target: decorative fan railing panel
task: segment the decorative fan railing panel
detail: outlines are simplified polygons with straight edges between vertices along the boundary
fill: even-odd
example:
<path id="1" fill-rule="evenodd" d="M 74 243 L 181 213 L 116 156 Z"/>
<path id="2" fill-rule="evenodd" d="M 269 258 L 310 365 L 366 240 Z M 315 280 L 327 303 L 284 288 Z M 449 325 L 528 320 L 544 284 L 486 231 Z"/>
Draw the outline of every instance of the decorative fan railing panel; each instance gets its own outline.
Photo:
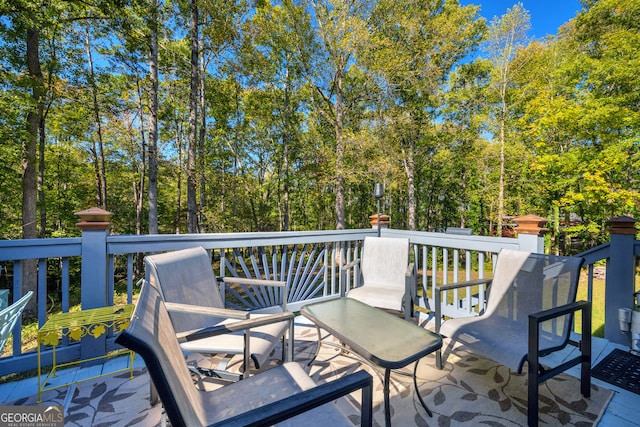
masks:
<path id="1" fill-rule="evenodd" d="M 329 243 L 306 243 L 278 246 L 239 248 L 230 249 L 221 252 L 220 262 L 222 275 L 226 276 L 286 281 L 287 303 L 293 303 L 328 295 L 329 289 L 328 285 L 331 281 L 328 271 L 332 269 L 327 254 L 333 251 L 333 245 Z M 284 290 L 268 286 L 254 286 L 243 284 L 232 284 L 225 287 L 225 298 L 226 306 L 230 308 L 254 310 L 282 304 Z"/>

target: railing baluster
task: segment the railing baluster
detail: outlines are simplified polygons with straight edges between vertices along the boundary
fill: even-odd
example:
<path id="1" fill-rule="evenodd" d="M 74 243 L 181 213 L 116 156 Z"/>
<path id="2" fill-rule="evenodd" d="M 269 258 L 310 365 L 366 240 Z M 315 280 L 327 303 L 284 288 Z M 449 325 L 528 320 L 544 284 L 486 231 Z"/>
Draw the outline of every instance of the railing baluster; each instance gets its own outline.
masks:
<path id="1" fill-rule="evenodd" d="M 107 278 L 107 305 L 114 305 L 115 281 L 115 255 L 108 255 Z"/>
<path id="2" fill-rule="evenodd" d="M 478 270 L 479 270 L 478 274 L 478 278 L 481 279 L 485 278 L 484 270 L 485 266 L 485 253 L 482 251 L 478 251 L 478 266 L 479 264 Z M 480 284 L 478 293 L 479 297 L 478 304 L 478 310 L 479 312 L 484 310 L 486 306 L 485 305 L 486 301 L 485 286 Z"/>
<path id="3" fill-rule="evenodd" d="M 130 304 L 132 303 L 133 289 L 133 277 L 134 273 L 133 268 L 134 254 L 130 252 L 127 256 L 127 303 Z"/>
<path id="4" fill-rule="evenodd" d="M 361 256 L 363 237 L 376 235 L 376 230 L 360 230 L 330 230 L 321 232 L 243 233 L 183 235 L 107 236 L 106 282 L 101 285 L 108 293 L 106 301 L 112 304 L 116 278 L 126 270 L 127 302 L 133 301 L 136 257 L 147 253 L 166 251 L 200 245 L 213 253 L 220 251 L 220 276 L 232 275 L 283 280 L 288 281 L 290 309 L 297 310 L 306 299 L 335 297 L 352 286 L 360 271 L 356 268 L 348 277 L 340 278 L 337 257 L 343 264 Z M 496 254 L 503 248 L 519 249 L 519 239 L 498 238 L 481 236 L 462 236 L 402 230 L 383 229 L 383 235 L 391 237 L 408 237 L 413 245 L 413 256 L 417 272 L 421 270 L 424 299 L 428 307 L 433 296 L 432 287 L 440 281 L 445 284 L 451 281 L 448 275 L 452 260 L 453 280 L 460 280 L 460 255 L 465 257 L 465 280 L 471 280 L 477 259 L 477 278 L 483 278 L 491 272 L 496 261 Z M 80 283 L 71 283 L 71 268 L 81 256 L 82 238 L 67 238 L 0 242 L 0 260 L 12 262 L 7 268 L 12 269 L 14 298 L 22 294 L 22 273 L 29 259 L 37 259 L 37 296 L 38 325 L 44 324 L 47 314 L 47 281 L 53 280 L 46 268 L 51 259 L 60 259 L 62 311 L 68 311 L 77 302 L 71 300 L 70 294 Z M 479 287 L 477 293 L 474 288 L 467 288 L 463 301 L 464 310 L 460 310 L 459 295 L 450 293 L 454 300 L 443 294 L 444 314 L 454 316 L 485 309 L 485 287 Z M 579 255 L 586 256 L 588 299 L 593 299 L 593 265 L 600 260 L 609 258 L 609 245 L 602 245 Z M 256 303 L 261 304 L 280 300 L 279 293 L 268 290 L 258 292 Z M 22 358 L 20 344 L 21 337 L 18 333 L 14 345 L 14 356 Z M 29 358 L 23 369 L 35 367 Z M 117 256 L 126 256 L 126 263 L 117 262 Z M 491 266 L 485 266 L 487 256 L 491 256 Z M 0 366 L 0 375 L 5 364 L 4 358 Z M 232 256 L 227 258 L 227 249 Z"/>

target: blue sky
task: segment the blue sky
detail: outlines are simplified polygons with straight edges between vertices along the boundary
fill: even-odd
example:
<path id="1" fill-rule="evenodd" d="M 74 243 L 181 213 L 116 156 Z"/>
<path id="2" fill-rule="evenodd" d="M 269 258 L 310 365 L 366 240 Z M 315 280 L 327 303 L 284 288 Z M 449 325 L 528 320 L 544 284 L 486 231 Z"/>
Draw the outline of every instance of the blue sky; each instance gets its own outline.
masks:
<path id="1" fill-rule="evenodd" d="M 574 17 L 578 11 L 583 8 L 579 0 L 519 0 L 529 12 L 531 19 L 531 24 L 532 28 L 529 36 L 537 38 L 543 38 L 547 35 L 556 35 L 559 27 Z M 488 24 L 494 16 L 502 16 L 506 11 L 519 1 L 517 0 L 460 0 L 461 5 L 475 4 L 481 6 L 480 14 L 487 19 Z"/>

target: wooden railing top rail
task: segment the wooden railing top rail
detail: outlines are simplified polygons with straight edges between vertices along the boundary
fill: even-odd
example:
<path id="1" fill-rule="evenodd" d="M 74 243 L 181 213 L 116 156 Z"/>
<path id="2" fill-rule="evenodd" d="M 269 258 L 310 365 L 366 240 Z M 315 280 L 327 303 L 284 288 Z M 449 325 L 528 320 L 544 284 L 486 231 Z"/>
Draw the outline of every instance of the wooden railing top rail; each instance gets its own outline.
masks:
<path id="1" fill-rule="evenodd" d="M 298 232 L 294 231 L 281 232 L 231 233 L 187 234 L 182 235 L 168 234 L 146 235 L 112 235 L 107 237 L 109 249 L 109 254 L 117 254 L 141 252 L 151 252 L 180 249 L 200 245 L 208 249 L 234 248 L 309 243 L 335 242 L 361 240 L 368 235 L 375 235 L 377 231 L 370 229 L 358 229 L 354 230 L 331 230 Z"/>
<path id="2" fill-rule="evenodd" d="M 80 256 L 82 238 L 57 238 L 35 239 L 0 240 L 0 261 L 14 261 L 26 259 L 44 258 Z"/>
<path id="3" fill-rule="evenodd" d="M 381 235 L 391 237 L 405 237 L 409 238 L 412 244 L 421 244 L 439 247 L 491 252 L 498 252 L 504 248 L 519 250 L 524 250 L 519 239 L 510 238 L 472 235 L 465 235 L 429 232 L 420 232 L 405 230 L 383 229 Z"/>

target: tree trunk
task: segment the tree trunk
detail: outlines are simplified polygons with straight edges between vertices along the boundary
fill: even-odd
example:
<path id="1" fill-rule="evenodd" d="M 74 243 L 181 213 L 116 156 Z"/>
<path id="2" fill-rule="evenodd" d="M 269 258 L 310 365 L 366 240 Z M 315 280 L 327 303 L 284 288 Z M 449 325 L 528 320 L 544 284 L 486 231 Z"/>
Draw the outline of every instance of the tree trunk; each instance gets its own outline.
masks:
<path id="1" fill-rule="evenodd" d="M 287 68 L 286 73 L 286 78 L 284 90 L 284 103 L 283 144 L 283 208 L 282 231 L 288 231 L 290 226 L 289 189 L 289 146 L 291 137 L 290 132 L 290 127 L 289 123 L 290 117 L 289 111 L 290 105 L 290 96 L 289 71 Z"/>
<path id="2" fill-rule="evenodd" d="M 158 172 L 157 161 L 158 119 L 158 14 L 159 4 L 157 0 L 151 3 L 150 38 L 149 79 L 150 77 L 149 102 L 149 130 L 148 153 L 148 170 L 149 174 L 148 193 L 148 225 L 150 234 L 158 234 L 158 228 L 157 177 Z"/>
<path id="3" fill-rule="evenodd" d="M 501 91 L 501 107 L 499 123 L 500 141 L 500 160 L 499 183 L 498 210 L 497 227 L 497 236 L 502 237 L 502 230 L 504 210 L 504 186 L 505 164 L 505 138 L 506 116 L 506 112 L 507 108 L 506 103 L 506 82 L 504 82 Z"/>
<path id="4" fill-rule="evenodd" d="M 204 215 L 204 208 L 207 202 L 207 197 L 205 171 L 205 158 L 206 122 L 206 110 L 205 87 L 205 75 L 206 65 L 204 57 L 204 44 L 201 38 L 199 44 L 202 53 L 201 62 L 201 67 L 199 77 L 199 85 L 200 123 L 198 147 L 199 183 L 200 201 L 200 216 L 198 221 L 200 232 L 207 232 L 207 221 Z"/>
<path id="5" fill-rule="evenodd" d="M 40 31 L 36 28 L 28 28 L 26 36 L 26 55 L 28 71 L 32 87 L 32 98 L 34 106 L 27 114 L 27 136 L 23 143 L 21 173 L 22 171 L 22 235 L 24 239 L 37 238 L 37 223 L 36 219 L 37 211 L 36 201 L 37 197 L 36 152 L 40 133 L 44 126 L 43 112 L 44 108 L 44 94 L 43 77 L 40 64 L 39 51 L 39 39 Z M 33 291 L 37 296 L 37 263 L 35 259 L 22 262 L 22 293 Z M 31 299 L 25 310 L 27 314 L 32 315 L 36 314 L 36 304 L 38 297 Z"/>
<path id="6" fill-rule="evenodd" d="M 138 78 L 136 76 L 136 81 L 138 97 L 138 107 L 140 119 L 140 125 L 141 151 L 142 167 L 138 183 L 134 182 L 133 184 L 134 188 L 134 193 L 136 204 L 136 235 L 140 235 L 142 231 L 143 201 L 144 202 L 146 171 L 146 162 L 143 160 L 147 158 L 147 146 L 145 134 L 144 117 L 144 110 L 142 89 Z"/>
<path id="7" fill-rule="evenodd" d="M 37 180 L 38 196 L 38 207 L 40 214 L 40 226 L 38 236 L 40 238 L 46 238 L 47 220 L 47 215 L 44 180 L 45 170 L 45 141 L 46 137 L 45 132 L 45 115 L 43 111 L 39 126 L 38 163 L 38 176 Z"/>
<path id="8" fill-rule="evenodd" d="M 416 212 L 415 182 L 415 164 L 414 157 L 415 143 L 414 141 L 410 141 L 407 148 L 405 164 L 405 169 L 407 177 L 408 190 L 408 216 L 409 230 L 415 231 L 417 227 Z"/>
<path id="9" fill-rule="evenodd" d="M 181 205 L 182 193 L 182 181 L 183 159 L 182 134 L 181 129 L 182 123 L 180 119 L 176 119 L 175 123 L 176 129 L 176 145 L 178 156 L 178 173 L 177 178 L 176 201 L 174 224 L 175 232 L 176 234 L 180 234 L 180 229 L 182 213 Z"/>
<path id="10" fill-rule="evenodd" d="M 98 100 L 92 55 L 90 40 L 89 26 L 88 21 L 85 28 L 85 47 L 89 69 L 89 81 L 92 97 L 92 101 L 93 111 L 96 129 L 97 143 L 97 148 L 94 144 L 95 158 L 96 163 L 94 168 L 96 173 L 97 193 L 98 204 L 102 209 L 107 210 L 107 194 L 105 164 L 105 159 L 103 147 L 103 138 L 102 134 L 100 110 Z"/>
<path id="11" fill-rule="evenodd" d="M 336 199 L 335 203 L 336 225 L 336 229 L 340 230 L 345 228 L 345 190 L 344 185 L 345 181 L 344 172 L 344 163 L 345 145 L 343 132 L 344 116 L 344 111 L 342 85 L 342 76 L 339 72 L 336 77 L 335 112 L 336 112 L 334 125 L 336 138 Z"/>
<path id="12" fill-rule="evenodd" d="M 198 82 L 198 9 L 197 0 L 190 0 L 191 10 L 190 32 L 191 44 L 191 69 L 189 131 L 189 137 L 187 153 L 187 233 L 197 233 L 196 181 L 196 154 L 197 136 Z"/>

